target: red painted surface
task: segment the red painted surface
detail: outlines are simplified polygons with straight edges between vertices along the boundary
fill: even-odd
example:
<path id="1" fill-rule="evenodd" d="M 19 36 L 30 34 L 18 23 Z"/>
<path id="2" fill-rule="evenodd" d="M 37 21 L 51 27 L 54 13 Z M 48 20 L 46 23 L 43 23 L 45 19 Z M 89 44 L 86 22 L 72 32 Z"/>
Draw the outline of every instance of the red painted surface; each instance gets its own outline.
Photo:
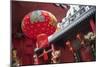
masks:
<path id="1" fill-rule="evenodd" d="M 75 60 L 74 56 L 72 52 L 71 50 L 70 52 L 70 50 L 66 45 L 64 50 L 64 48 L 61 48 L 61 61 L 62 63 L 65 62 L 63 63 L 69 62 L 67 63 L 71 62 L 74 62 Z"/>
<path id="2" fill-rule="evenodd" d="M 84 47 L 80 49 L 80 51 L 81 61 L 92 61 L 93 59 L 92 52 L 90 46 L 86 46 L 88 47 Z"/>
<path id="3" fill-rule="evenodd" d="M 90 20 L 90 24 L 92 31 L 92 32 L 96 32 L 96 26 L 94 21 L 92 17 Z"/>

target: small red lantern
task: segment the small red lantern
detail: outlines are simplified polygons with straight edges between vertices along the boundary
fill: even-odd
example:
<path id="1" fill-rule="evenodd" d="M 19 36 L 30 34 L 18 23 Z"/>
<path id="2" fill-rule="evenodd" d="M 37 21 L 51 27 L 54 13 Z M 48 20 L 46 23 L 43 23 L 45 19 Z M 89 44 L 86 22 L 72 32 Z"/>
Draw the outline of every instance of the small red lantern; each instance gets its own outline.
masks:
<path id="1" fill-rule="evenodd" d="M 38 47 L 36 48 L 44 48 L 48 47 L 48 36 L 45 34 L 41 34 L 37 36 L 37 45 Z"/>

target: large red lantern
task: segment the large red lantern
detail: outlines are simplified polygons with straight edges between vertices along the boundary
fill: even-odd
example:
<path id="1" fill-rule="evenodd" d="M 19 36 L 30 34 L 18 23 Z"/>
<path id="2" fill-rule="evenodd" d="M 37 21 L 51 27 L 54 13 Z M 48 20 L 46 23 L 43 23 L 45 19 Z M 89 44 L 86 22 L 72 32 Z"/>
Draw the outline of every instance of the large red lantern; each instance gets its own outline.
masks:
<path id="1" fill-rule="evenodd" d="M 31 12 L 25 16 L 22 22 L 21 26 L 22 30 L 27 37 L 34 39 L 36 39 L 38 35 L 44 33 L 48 35 L 46 36 L 49 36 L 55 32 L 56 31 L 57 21 L 56 17 L 51 13 L 47 11 L 41 10 L 36 10 L 32 12 Z"/>

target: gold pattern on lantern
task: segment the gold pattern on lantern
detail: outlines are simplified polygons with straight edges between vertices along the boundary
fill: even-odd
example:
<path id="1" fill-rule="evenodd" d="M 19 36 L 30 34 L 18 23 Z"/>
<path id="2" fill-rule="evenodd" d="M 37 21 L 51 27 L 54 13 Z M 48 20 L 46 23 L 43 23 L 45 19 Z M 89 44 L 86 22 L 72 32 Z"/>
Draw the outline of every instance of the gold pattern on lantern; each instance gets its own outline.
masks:
<path id="1" fill-rule="evenodd" d="M 49 14 L 51 18 L 50 20 L 51 20 L 49 23 L 49 24 L 54 26 L 57 27 L 57 20 L 55 16 L 53 16 L 50 12 Z"/>

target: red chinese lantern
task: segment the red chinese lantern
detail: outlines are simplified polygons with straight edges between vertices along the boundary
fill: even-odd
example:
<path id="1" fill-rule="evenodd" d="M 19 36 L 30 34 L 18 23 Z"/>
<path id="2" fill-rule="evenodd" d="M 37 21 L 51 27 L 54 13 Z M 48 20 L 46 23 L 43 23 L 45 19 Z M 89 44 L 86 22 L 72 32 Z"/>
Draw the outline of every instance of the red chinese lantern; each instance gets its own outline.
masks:
<path id="1" fill-rule="evenodd" d="M 41 10 L 36 10 L 32 12 L 31 12 L 25 16 L 22 22 L 21 26 L 22 30 L 26 36 L 32 39 L 36 39 L 38 35 L 44 33 L 48 36 L 49 36 L 55 32 L 56 31 L 57 21 L 56 17 L 51 13 L 47 11 Z"/>
<path id="2" fill-rule="evenodd" d="M 39 34 L 37 37 L 37 48 L 44 48 L 48 47 L 48 36 L 45 34 Z"/>

